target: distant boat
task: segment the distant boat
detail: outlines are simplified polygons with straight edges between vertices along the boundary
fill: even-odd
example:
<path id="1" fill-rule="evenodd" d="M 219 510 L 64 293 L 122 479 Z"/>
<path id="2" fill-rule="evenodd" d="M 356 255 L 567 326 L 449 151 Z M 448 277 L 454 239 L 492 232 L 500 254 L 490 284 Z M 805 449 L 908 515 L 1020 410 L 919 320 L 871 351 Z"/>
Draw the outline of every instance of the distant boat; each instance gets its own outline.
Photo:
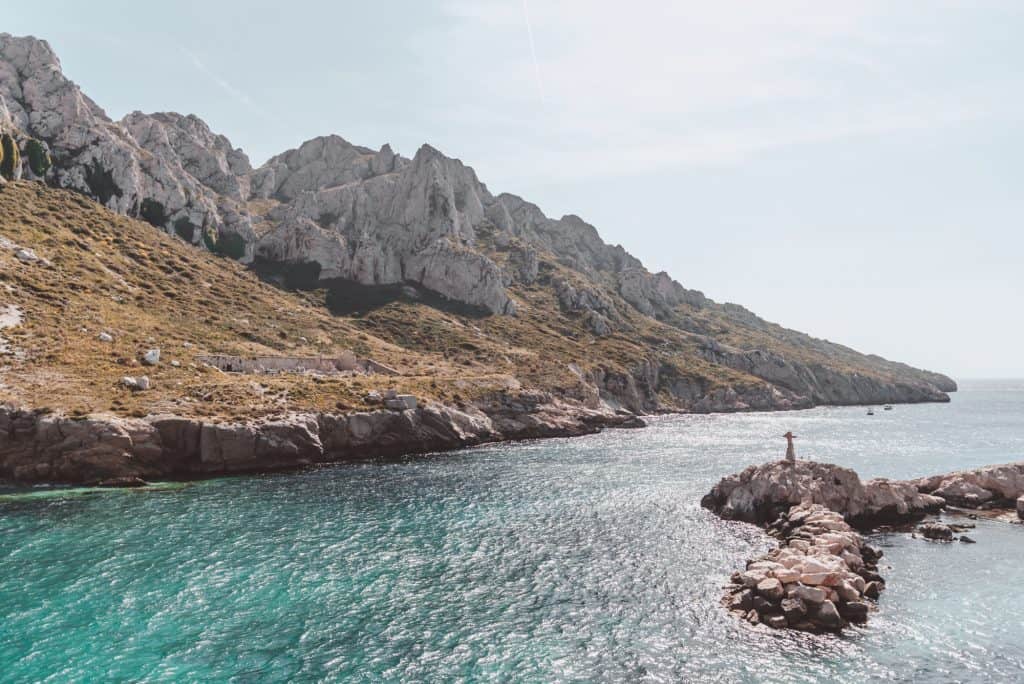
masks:
<path id="1" fill-rule="evenodd" d="M 871 416 L 875 415 L 874 412 L 873 408 L 869 408 L 867 411 L 867 415 Z"/>
<path id="2" fill-rule="evenodd" d="M 885 405 L 884 408 L 885 411 L 889 411 L 893 410 L 893 406 L 891 405 Z"/>

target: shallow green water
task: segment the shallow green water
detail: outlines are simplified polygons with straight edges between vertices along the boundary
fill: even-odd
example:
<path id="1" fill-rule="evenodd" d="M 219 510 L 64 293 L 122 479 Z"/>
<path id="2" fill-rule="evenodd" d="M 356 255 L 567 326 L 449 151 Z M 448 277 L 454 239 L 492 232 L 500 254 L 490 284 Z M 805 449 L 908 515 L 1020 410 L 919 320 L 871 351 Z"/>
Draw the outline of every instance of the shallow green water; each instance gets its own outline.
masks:
<path id="1" fill-rule="evenodd" d="M 400 462 L 333 467 L 292 474 L 221 479 L 150 491 L 0 491 L 0 681 L 480 681 L 1019 681 L 1024 678 L 1024 628 L 1015 595 L 1024 580 L 1024 527 L 980 522 L 973 546 L 932 544 L 903 535 L 880 536 L 890 586 L 868 628 L 838 638 L 751 630 L 724 613 L 717 602 L 729 574 L 768 542 L 751 526 L 721 522 L 698 507 L 699 499 L 721 475 L 782 453 L 787 428 L 801 435 L 797 454 L 852 466 L 866 476 L 909 476 L 1024 458 L 1024 384 L 969 385 L 950 405 L 900 406 L 869 419 L 862 409 L 818 409 L 796 413 L 664 418 L 642 431 L 611 431 L 591 437 L 491 447 Z"/>

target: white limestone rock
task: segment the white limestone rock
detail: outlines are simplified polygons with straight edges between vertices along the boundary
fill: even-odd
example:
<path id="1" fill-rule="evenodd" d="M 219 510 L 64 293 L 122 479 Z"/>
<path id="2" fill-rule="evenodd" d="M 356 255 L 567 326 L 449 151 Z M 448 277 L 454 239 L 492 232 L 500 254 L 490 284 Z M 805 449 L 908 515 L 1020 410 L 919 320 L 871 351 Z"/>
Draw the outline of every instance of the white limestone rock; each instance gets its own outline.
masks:
<path id="1" fill-rule="evenodd" d="M 395 396 L 384 400 L 385 407 L 392 410 L 402 411 L 416 409 L 418 404 L 416 397 L 412 395 L 402 394 L 396 394 Z"/>
<path id="2" fill-rule="evenodd" d="M 127 126 L 113 122 L 100 107 L 81 92 L 77 85 L 63 75 L 59 60 L 47 42 L 30 37 L 15 37 L 0 33 L 0 103 L 5 108 L 12 126 L 26 135 L 46 141 L 55 160 L 50 176 L 54 185 L 83 192 L 116 212 L 133 216 L 143 215 L 170 232 L 177 225 L 205 226 L 211 233 L 239 234 L 244 245 L 254 240 L 249 220 L 225 198 L 186 171 L 166 136 L 154 130 L 159 125 L 142 126 L 142 115 L 130 115 L 127 120 L 153 149 L 145 149 Z M 197 243 L 201 236 L 195 235 L 192 241 Z"/>
<path id="3" fill-rule="evenodd" d="M 150 389 L 151 385 L 150 379 L 146 376 L 135 377 L 129 376 L 124 376 L 120 382 L 121 385 L 132 391 L 145 391 Z"/>
<path id="4" fill-rule="evenodd" d="M 969 507 L 976 507 L 986 502 L 997 501 L 1012 505 L 1019 497 L 1024 496 L 1024 462 L 988 466 L 973 470 L 944 474 L 915 480 L 912 484 L 921 491 L 943 497 L 952 504 Z"/>
<path id="5" fill-rule="evenodd" d="M 474 248 L 477 228 L 485 220 L 483 204 L 491 198 L 471 169 L 425 145 L 410 163 L 392 162 L 391 166 L 401 170 L 373 176 L 375 158 L 392 155 L 387 148 L 376 155 L 333 136 L 272 159 L 268 164 L 274 168 L 277 197 L 292 200 L 269 212 L 268 221 L 274 226 L 256 243 L 256 255 L 270 262 L 317 263 L 320 278 L 345 278 L 368 286 L 413 281 L 448 298 L 501 314 L 513 314 L 516 306 L 506 293 L 501 271 L 495 263 Z"/>
<path id="6" fill-rule="evenodd" d="M 911 484 L 878 479 L 863 483 L 853 470 L 830 464 L 807 461 L 780 461 L 751 466 L 740 473 L 723 478 L 702 501 L 703 506 L 726 518 L 762 523 L 774 520 L 791 507 L 801 503 L 815 503 L 842 514 L 849 519 L 869 522 L 881 519 L 892 521 L 911 519 L 939 509 L 945 503 L 941 498 L 921 493 Z"/>

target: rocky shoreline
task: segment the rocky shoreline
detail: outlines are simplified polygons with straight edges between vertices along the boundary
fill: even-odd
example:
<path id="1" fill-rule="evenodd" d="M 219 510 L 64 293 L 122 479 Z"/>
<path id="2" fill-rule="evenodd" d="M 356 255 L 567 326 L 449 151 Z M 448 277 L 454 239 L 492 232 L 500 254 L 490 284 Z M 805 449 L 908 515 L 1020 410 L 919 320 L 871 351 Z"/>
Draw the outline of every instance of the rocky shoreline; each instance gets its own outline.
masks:
<path id="1" fill-rule="evenodd" d="M 827 463 L 782 461 L 752 466 L 719 482 L 702 500 L 701 505 L 723 518 L 761 525 L 780 542 L 778 548 L 748 563 L 745 570 L 734 574 L 723 601 L 727 608 L 752 624 L 814 632 L 840 631 L 850 623 L 864 624 L 886 584 L 876 567 L 882 552 L 865 543 L 857 530 L 870 530 L 878 526 L 916 522 L 951 505 L 975 509 L 1012 508 L 1024 519 L 1024 462 L 993 466 L 907 481 L 892 481 L 880 478 L 862 482 L 853 470 Z M 917 529 L 925 539 L 951 542 L 964 526 L 927 523 Z M 970 537 L 961 536 L 959 542 L 974 543 Z"/>
<path id="2" fill-rule="evenodd" d="M 380 410 L 345 413 L 295 411 L 269 418 L 226 422 L 164 414 L 133 418 L 102 414 L 71 416 L 49 409 L 32 409 L 0 403 L 0 482 L 19 484 L 47 484 L 129 486 L 147 479 L 191 479 L 223 475 L 288 470 L 306 466 L 454 450 L 492 442 L 582 436 L 610 428 L 638 428 L 647 425 L 638 414 L 602 401 L 579 401 L 528 390 L 515 396 L 502 394 L 468 405 L 454 407 L 432 402 L 407 410 Z M 752 407 L 727 401 L 695 406 L 693 413 L 796 410 L 803 407 Z M 768 510 L 735 518 L 760 524 L 789 508 L 783 504 L 773 516 Z M 887 499 L 884 486 L 872 495 L 879 501 Z M 722 517 L 732 518 L 736 514 L 727 510 Z"/>
<path id="3" fill-rule="evenodd" d="M 526 393 L 513 398 L 459 409 L 434 403 L 407 410 L 380 410 L 341 414 L 317 413 L 289 413 L 273 419 L 235 423 L 217 423 L 170 415 L 157 415 L 139 419 L 100 415 L 76 418 L 54 413 L 0 406 L 0 479 L 24 484 L 43 483 L 96 485 L 109 484 L 125 485 L 148 479 L 185 479 L 237 473 L 283 470 L 319 464 L 456 449 L 491 442 L 590 434 L 609 427 L 643 427 L 643 421 L 631 413 L 589 408 L 539 393 Z"/>

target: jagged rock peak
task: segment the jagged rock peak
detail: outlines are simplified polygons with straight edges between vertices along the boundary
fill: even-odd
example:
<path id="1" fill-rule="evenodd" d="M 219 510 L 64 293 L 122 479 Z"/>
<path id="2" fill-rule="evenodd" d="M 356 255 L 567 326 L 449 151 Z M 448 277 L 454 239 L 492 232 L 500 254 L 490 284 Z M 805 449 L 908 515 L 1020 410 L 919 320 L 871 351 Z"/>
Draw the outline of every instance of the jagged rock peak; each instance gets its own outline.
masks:
<path id="1" fill-rule="evenodd" d="M 412 280 L 453 299 L 501 313 L 514 309 L 502 283 L 508 278 L 477 246 L 478 231 L 486 226 L 524 241 L 531 250 L 552 252 L 562 264 L 591 276 L 627 272 L 622 283 L 607 283 L 642 313 L 660 312 L 685 299 L 681 286 L 667 287 L 660 276 L 652 276 L 621 247 L 604 244 L 594 227 L 573 214 L 557 220 L 546 217 L 538 207 L 510 194 L 494 198 L 470 167 L 425 143 L 410 160 L 395 154 L 388 144 L 376 152 L 334 135 L 313 138 L 253 169 L 244 153 L 194 115 L 133 112 L 116 124 L 61 73 L 55 53 L 44 41 L 6 36 L 1 46 L 0 106 L 7 106 L 16 125 L 47 142 L 56 162 L 47 182 L 88 194 L 113 210 L 142 218 L 190 242 L 248 261 L 256 251 L 264 258 L 290 262 L 316 262 L 322 277 L 348 278 L 370 285 Z M 280 205 L 258 216 L 260 238 L 256 234 L 248 204 L 251 199 L 272 199 Z M 466 282 L 467 273 L 478 279 Z"/>
<path id="2" fill-rule="evenodd" d="M 6 61 L 13 65 L 21 72 L 35 71 L 48 67 L 61 71 L 62 67 L 58 56 L 47 41 L 30 35 L 21 37 L 15 36 L 9 33 L 3 32 L 0 36 L 0 52 Z"/>
<path id="3" fill-rule="evenodd" d="M 6 108 L 14 125 L 25 135 L 45 141 L 54 162 L 45 179 L 49 184 L 85 193 L 116 212 L 140 217 L 187 240 L 220 249 L 234 257 L 244 259 L 251 255 L 251 244 L 255 237 L 245 211 L 238 205 L 249 192 L 230 178 L 241 164 L 237 153 L 224 154 L 225 172 L 217 173 L 220 161 L 208 146 L 222 144 L 209 133 L 209 129 L 196 118 L 184 126 L 185 117 L 164 115 L 160 118 L 138 114 L 130 115 L 125 123 L 114 123 L 99 106 L 81 92 L 77 85 L 63 75 L 56 55 L 45 41 L 2 34 L 0 38 L 0 103 Z M 222 146 L 231 147 L 224 138 Z"/>
<path id="4" fill-rule="evenodd" d="M 380 162 L 385 158 L 394 156 L 389 147 L 376 154 L 370 149 L 352 144 L 337 134 L 313 138 L 303 143 L 296 149 L 289 150 L 270 159 L 260 170 L 266 177 L 259 190 L 259 194 L 286 202 L 293 200 L 302 193 L 364 180 L 382 171 Z M 383 158 L 374 165 L 375 159 L 378 154 Z M 389 167 L 394 163 L 384 165 Z"/>

